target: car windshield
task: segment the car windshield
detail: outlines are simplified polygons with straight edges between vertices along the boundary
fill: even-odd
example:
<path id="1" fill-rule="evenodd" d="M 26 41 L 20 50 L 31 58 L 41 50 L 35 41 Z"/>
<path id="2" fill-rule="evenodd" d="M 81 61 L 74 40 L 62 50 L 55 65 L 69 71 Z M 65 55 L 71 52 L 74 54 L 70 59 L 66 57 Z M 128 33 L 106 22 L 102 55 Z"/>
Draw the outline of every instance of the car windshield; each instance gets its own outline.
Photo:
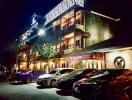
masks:
<path id="1" fill-rule="evenodd" d="M 56 69 L 51 71 L 50 70 L 49 74 L 56 74 L 59 70 Z"/>
<path id="2" fill-rule="evenodd" d="M 81 74 L 84 70 L 82 69 L 80 70 L 76 70 L 67 75 L 66 77 L 69 78 L 75 77 Z"/>
<path id="3" fill-rule="evenodd" d="M 98 74 L 91 77 L 91 79 L 96 79 L 101 78 L 110 74 L 109 73 L 108 71 L 104 71 L 104 72 Z"/>
<path id="4" fill-rule="evenodd" d="M 89 77 L 93 80 L 96 79 L 94 80 L 98 79 L 102 79 L 105 78 L 112 79 L 113 77 L 113 79 L 121 75 L 122 75 L 122 74 L 124 70 L 119 69 L 117 70 L 103 70 L 96 73 L 97 74 L 91 77 Z"/>

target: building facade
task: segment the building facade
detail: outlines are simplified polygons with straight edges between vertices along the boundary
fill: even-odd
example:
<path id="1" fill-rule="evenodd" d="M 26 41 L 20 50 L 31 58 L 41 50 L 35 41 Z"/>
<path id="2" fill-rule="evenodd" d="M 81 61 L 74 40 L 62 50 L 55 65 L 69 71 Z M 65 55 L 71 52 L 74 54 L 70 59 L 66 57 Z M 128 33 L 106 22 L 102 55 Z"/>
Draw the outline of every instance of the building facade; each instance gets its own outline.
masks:
<path id="1" fill-rule="evenodd" d="M 72 67 L 77 69 L 80 68 L 92 68 L 96 69 L 115 68 L 130 68 L 131 64 L 130 60 L 132 59 L 131 56 L 132 52 L 130 48 L 131 48 L 131 44 L 129 46 L 124 43 L 119 44 L 115 45 L 119 41 L 118 39 L 112 43 L 110 42 L 115 36 L 114 30 L 119 19 L 115 19 L 109 16 L 104 15 L 100 13 L 90 10 L 87 9 L 88 0 L 64 0 L 61 2 L 48 13 L 44 16 L 46 20 L 45 24 L 44 26 L 46 30 L 46 34 L 48 34 L 54 37 L 57 37 L 57 41 L 54 46 L 55 51 L 56 50 L 57 54 L 48 61 L 36 60 L 37 56 L 36 58 L 37 53 L 35 54 L 34 55 L 34 59 L 30 59 L 30 63 L 29 65 L 32 69 L 37 68 L 38 70 L 43 69 L 43 70 L 47 69 L 47 63 L 48 63 L 48 69 L 51 70 L 54 68 L 61 67 Z M 20 66 L 24 65 L 20 64 Z M 114 53 L 117 52 L 118 50 L 118 53 Z M 24 66 L 27 66 L 27 62 L 26 65 Z M 123 45 L 125 44 L 126 46 Z"/>

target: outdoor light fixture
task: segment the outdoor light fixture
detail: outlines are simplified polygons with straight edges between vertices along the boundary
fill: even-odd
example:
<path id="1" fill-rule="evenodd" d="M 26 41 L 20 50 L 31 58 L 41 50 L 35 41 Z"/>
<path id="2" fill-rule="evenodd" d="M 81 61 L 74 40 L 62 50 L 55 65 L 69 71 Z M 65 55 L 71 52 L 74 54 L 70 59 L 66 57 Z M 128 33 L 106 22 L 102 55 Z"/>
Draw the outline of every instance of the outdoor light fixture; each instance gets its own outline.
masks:
<path id="1" fill-rule="evenodd" d="M 91 13 L 101 16 L 105 18 L 107 18 L 111 20 L 118 21 L 122 20 L 120 18 L 116 18 L 116 19 L 105 15 L 94 11 L 91 11 Z"/>
<path id="2" fill-rule="evenodd" d="M 40 29 L 38 32 L 38 35 L 41 36 L 45 34 L 45 30 L 44 29 Z"/>

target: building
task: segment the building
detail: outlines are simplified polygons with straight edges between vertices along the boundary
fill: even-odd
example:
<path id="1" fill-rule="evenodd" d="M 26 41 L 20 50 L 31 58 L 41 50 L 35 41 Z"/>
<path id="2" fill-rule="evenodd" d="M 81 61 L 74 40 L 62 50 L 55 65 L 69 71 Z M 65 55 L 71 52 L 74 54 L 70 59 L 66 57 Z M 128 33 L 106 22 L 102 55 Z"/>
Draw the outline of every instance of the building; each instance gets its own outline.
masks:
<path id="1" fill-rule="evenodd" d="M 114 68 L 130 68 L 131 66 L 131 61 L 130 63 L 132 53 L 131 48 L 131 44 L 132 42 L 130 40 L 128 43 L 124 42 L 117 43 L 118 41 L 122 41 L 123 38 L 116 38 L 116 36 L 114 32 L 116 25 L 120 19 L 116 19 L 106 15 L 96 12 L 91 9 L 87 9 L 88 7 L 88 3 L 90 3 L 86 0 L 63 0 L 55 7 L 48 13 L 44 16 L 46 20 L 45 24 L 44 26 L 46 30 L 46 34 L 49 34 L 55 37 L 57 37 L 58 41 L 54 46 L 54 48 L 57 52 L 56 56 L 48 61 L 49 65 L 48 67 L 50 70 L 57 67 L 64 67 L 85 68 L 93 68 L 97 69 Z M 35 60 L 31 60 L 30 67 L 31 65 L 39 70 L 45 68 L 44 66 L 47 65 L 45 61 L 38 61 L 34 59 Z M 118 50 L 118 53 L 114 53 L 117 52 Z"/>
<path id="2" fill-rule="evenodd" d="M 114 35 L 114 34 L 111 27 L 112 26 L 116 25 L 114 24 L 119 20 L 93 11 L 89 11 L 86 9 L 87 5 L 87 1 L 85 0 L 64 0 L 61 2 L 45 16 L 47 20 L 46 19 L 46 23 L 45 27 L 49 28 L 48 29 L 46 33 L 48 34 L 55 33 L 53 34 L 59 37 L 59 41 L 56 45 L 55 48 L 58 53 L 58 55 L 54 62 L 50 61 L 51 66 L 58 67 L 65 67 L 84 68 L 82 67 L 99 69 L 105 68 L 104 55 L 104 53 L 96 51 L 96 52 L 90 51 L 92 52 L 88 52 L 82 53 L 83 49 L 87 48 L 91 46 L 99 43 L 108 39 L 112 38 Z"/>

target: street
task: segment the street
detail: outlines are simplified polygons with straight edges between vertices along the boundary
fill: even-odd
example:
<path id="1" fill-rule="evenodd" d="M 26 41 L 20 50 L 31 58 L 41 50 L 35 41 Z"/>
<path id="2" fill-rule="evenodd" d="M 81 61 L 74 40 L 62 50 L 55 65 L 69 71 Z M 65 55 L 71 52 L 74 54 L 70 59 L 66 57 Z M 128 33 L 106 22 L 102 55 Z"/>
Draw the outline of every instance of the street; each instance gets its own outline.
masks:
<path id="1" fill-rule="evenodd" d="M 69 94 L 63 94 L 63 93 L 61 94 L 59 90 L 55 88 L 46 88 L 37 86 L 37 84 L 36 83 L 24 84 L 11 84 L 8 82 L 0 82 L 0 100 L 78 100 L 78 99 L 73 97 Z"/>

